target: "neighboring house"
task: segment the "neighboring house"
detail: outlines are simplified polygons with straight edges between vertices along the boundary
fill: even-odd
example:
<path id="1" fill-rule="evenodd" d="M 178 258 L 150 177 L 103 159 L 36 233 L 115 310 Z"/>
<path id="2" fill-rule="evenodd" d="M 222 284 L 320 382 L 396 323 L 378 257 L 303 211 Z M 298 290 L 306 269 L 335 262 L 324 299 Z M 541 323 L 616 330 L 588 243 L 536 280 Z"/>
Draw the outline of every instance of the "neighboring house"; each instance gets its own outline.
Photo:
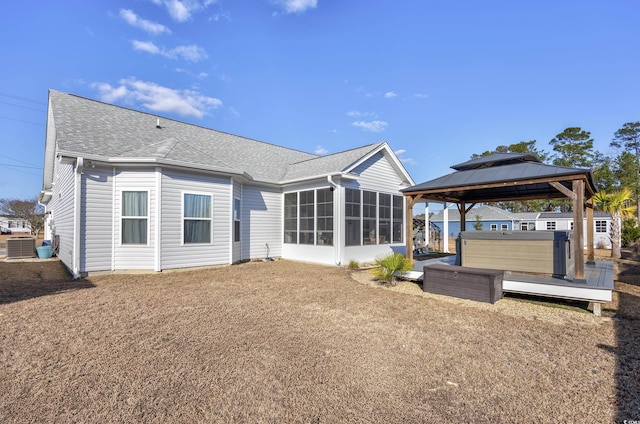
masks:
<path id="1" fill-rule="evenodd" d="M 472 208 L 467 214 L 466 230 L 475 231 L 476 216 L 480 216 L 480 221 L 482 225 L 482 230 L 489 231 L 522 231 L 545 230 L 573 230 L 573 213 L 545 212 L 513 213 L 490 205 L 483 205 Z M 611 220 L 611 215 L 601 211 L 594 211 L 594 247 L 611 248 L 611 241 L 609 235 Z M 460 231 L 460 216 L 457 208 L 449 208 L 448 213 L 448 237 L 456 237 Z M 444 229 L 443 209 L 430 216 L 430 222 L 442 230 Z M 585 216 L 583 227 L 586 234 L 586 218 Z"/>
<path id="2" fill-rule="evenodd" d="M 520 229 L 520 219 L 517 215 L 496 207 L 488 205 L 482 205 L 472 208 L 466 215 L 466 226 L 467 230 L 475 230 L 476 216 L 479 216 L 482 226 L 481 230 L 490 231 L 511 231 L 516 229 Z M 450 208 L 448 211 L 448 235 L 455 238 L 460 232 L 460 215 L 457 208 Z M 430 217 L 430 222 L 442 230 L 444 230 L 444 212 L 441 210 Z M 532 216 L 534 221 L 537 213 Z"/>
<path id="3" fill-rule="evenodd" d="M 22 235 L 26 234 L 29 235 L 31 234 L 31 230 L 28 222 L 22 219 L 10 216 L 0 216 L 0 233 L 5 234 L 18 234 Z"/>
<path id="4" fill-rule="evenodd" d="M 541 212 L 536 221 L 536 230 L 574 230 L 573 213 L 571 212 L 563 213 L 559 212 Z M 608 213 L 601 211 L 594 211 L 594 247 L 611 249 L 610 229 L 612 217 Z M 583 226 L 586 235 L 586 217 Z"/>
<path id="5" fill-rule="evenodd" d="M 405 250 L 405 201 L 399 190 L 415 184 L 386 141 L 330 155 L 321 156 L 225 133 L 56 91 L 50 89 L 48 111 L 43 188 L 38 199 L 45 205 L 45 238 L 55 238 L 59 258 L 76 276 L 95 271 L 144 269 L 160 271 L 165 269 L 226 264 L 246 260 L 276 257 L 327 264 L 345 264 L 351 260 L 370 261 L 380 254 Z"/>

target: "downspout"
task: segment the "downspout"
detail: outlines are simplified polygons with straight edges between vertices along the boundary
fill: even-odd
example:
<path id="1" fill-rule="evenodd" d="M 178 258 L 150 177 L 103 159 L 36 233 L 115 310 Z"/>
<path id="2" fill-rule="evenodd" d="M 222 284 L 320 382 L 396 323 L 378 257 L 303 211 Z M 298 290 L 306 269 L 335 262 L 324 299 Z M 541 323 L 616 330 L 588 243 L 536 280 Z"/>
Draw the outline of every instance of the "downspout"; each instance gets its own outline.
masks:
<path id="1" fill-rule="evenodd" d="M 82 175 L 84 167 L 84 161 L 83 157 L 78 157 L 76 162 L 74 196 L 74 213 L 73 250 L 72 271 L 75 278 L 80 277 L 80 260 L 81 254 L 80 250 L 82 226 L 81 225 L 82 221 L 81 216 Z"/>
<path id="2" fill-rule="evenodd" d="M 341 193 L 340 186 L 332 179 L 332 175 L 327 175 L 327 180 L 331 187 L 329 188 L 337 195 L 334 195 L 334 210 L 336 213 L 337 219 L 333 219 L 334 225 L 334 261 L 336 265 L 340 266 L 342 262 L 342 247 L 344 238 L 342 230 L 342 223 L 343 221 L 341 203 Z"/>

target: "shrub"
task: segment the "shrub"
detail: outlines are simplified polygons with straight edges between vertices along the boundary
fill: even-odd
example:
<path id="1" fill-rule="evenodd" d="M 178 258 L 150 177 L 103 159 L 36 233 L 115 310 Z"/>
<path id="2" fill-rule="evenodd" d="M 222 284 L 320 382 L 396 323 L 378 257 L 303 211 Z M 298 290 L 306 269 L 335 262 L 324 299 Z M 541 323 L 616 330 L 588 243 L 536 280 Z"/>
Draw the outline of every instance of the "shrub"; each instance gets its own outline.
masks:
<path id="1" fill-rule="evenodd" d="M 357 269 L 359 268 L 359 264 L 358 261 L 352 259 L 352 260 L 349 261 L 348 268 L 351 269 Z"/>
<path id="2" fill-rule="evenodd" d="M 372 270 L 371 272 L 378 280 L 385 281 L 394 287 L 396 283 L 396 274 L 406 272 L 412 270 L 413 263 L 403 255 L 398 253 L 389 253 L 391 254 L 376 258 L 375 262 L 378 267 Z"/>
<path id="3" fill-rule="evenodd" d="M 640 228 L 637 224 L 634 219 L 628 219 L 624 221 L 622 231 L 621 238 L 622 246 L 626 247 L 632 243 L 640 239 Z"/>

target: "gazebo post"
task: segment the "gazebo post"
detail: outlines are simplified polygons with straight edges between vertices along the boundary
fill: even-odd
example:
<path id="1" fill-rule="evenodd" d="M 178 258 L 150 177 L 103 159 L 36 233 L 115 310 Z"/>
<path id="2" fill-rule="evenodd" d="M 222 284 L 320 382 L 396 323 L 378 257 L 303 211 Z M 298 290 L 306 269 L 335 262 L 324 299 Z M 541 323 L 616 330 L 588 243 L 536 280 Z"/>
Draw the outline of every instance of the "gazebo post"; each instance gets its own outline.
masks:
<path id="1" fill-rule="evenodd" d="M 460 232 L 465 231 L 466 231 L 466 213 L 465 202 L 461 201 L 458 205 L 460 216 Z"/>
<path id="2" fill-rule="evenodd" d="M 574 252 L 574 280 L 585 282 L 584 240 L 584 232 L 583 228 L 584 216 L 584 182 L 581 180 L 572 180 L 572 187 L 574 195 L 573 200 L 574 236 L 574 244 L 573 248 Z"/>
<path id="3" fill-rule="evenodd" d="M 405 242 L 406 250 L 405 254 L 406 258 L 412 261 L 413 257 L 413 207 L 418 200 L 422 197 L 422 193 L 414 196 L 405 194 L 406 202 L 405 221 L 406 225 L 405 234 L 406 238 Z"/>
<path id="4" fill-rule="evenodd" d="M 587 228 L 586 232 L 587 240 L 587 262 L 591 263 L 595 263 L 594 248 L 594 210 L 593 199 L 589 198 L 586 202 L 586 206 L 587 222 L 586 224 Z"/>

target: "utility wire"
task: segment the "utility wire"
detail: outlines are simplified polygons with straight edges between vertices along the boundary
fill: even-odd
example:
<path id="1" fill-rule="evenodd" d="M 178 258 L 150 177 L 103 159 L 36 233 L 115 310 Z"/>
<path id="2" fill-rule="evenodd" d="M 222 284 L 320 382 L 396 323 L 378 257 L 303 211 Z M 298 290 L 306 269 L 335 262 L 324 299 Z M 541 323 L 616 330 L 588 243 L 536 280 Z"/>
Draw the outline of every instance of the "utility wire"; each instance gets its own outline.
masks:
<path id="1" fill-rule="evenodd" d="M 18 165 L 6 164 L 0 163 L 0 166 L 10 167 L 21 168 L 40 169 L 43 167 L 33 166 Z"/>
<path id="2" fill-rule="evenodd" d="M 0 101 L 0 104 L 3 104 L 15 107 L 31 110 L 41 112 L 45 112 L 45 110 L 33 108 L 16 104 L 13 103 L 3 102 Z"/>
<path id="3" fill-rule="evenodd" d="M 24 164 L 33 166 L 33 163 L 31 163 L 20 160 L 4 155 L 1 155 L 0 153 L 0 157 L 11 160 L 17 162 L 22 163 Z M 41 166 L 40 168 L 42 168 Z"/>
<path id="4" fill-rule="evenodd" d="M 27 102 L 33 103 L 41 105 L 46 105 L 46 103 L 44 102 L 34 100 L 22 97 L 9 94 L 0 92 L 0 96 L 7 97 L 20 100 Z"/>
<path id="5" fill-rule="evenodd" d="M 25 123 L 33 125 L 43 126 L 45 125 L 41 123 L 37 123 L 23 120 L 7 117 L 3 116 L 0 116 L 0 119 L 4 119 L 13 121 Z"/>

